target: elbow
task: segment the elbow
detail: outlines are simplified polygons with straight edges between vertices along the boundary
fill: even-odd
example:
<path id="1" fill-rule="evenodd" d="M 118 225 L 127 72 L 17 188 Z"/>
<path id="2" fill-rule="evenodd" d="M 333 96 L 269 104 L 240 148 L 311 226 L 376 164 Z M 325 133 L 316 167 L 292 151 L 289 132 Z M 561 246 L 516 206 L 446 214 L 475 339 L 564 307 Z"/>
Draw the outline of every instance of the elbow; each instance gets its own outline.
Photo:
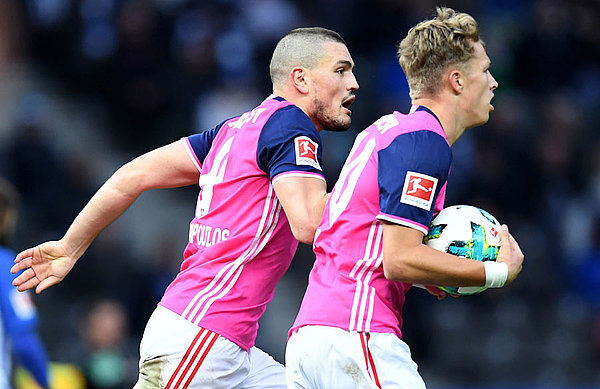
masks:
<path id="1" fill-rule="evenodd" d="M 316 226 L 305 225 L 303 226 L 299 226 L 295 228 L 292 227 L 292 232 L 296 240 L 302 243 L 312 245 L 314 241 L 314 237 L 316 232 Z"/>
<path id="2" fill-rule="evenodd" d="M 389 258 L 384 255 L 383 263 L 382 264 L 384 276 L 387 280 L 393 281 L 412 282 L 410 274 L 410 269 L 404 262 L 402 258 L 396 257 Z"/>
<path id="3" fill-rule="evenodd" d="M 123 195 L 136 197 L 147 189 L 145 183 L 145 178 L 147 173 L 137 168 L 133 160 L 120 167 L 109 180 L 114 189 L 122 193 Z"/>
<path id="4" fill-rule="evenodd" d="M 384 275 L 384 276 L 387 280 L 394 281 L 400 281 L 399 274 L 394 267 L 390 266 L 386 266 L 384 261 L 383 271 Z"/>
<path id="5" fill-rule="evenodd" d="M 290 226 L 293 234 L 296 240 L 303 243 L 307 244 L 312 245 L 314 240 L 315 234 L 320 221 L 312 220 L 308 217 L 301 220 L 290 221 Z"/>

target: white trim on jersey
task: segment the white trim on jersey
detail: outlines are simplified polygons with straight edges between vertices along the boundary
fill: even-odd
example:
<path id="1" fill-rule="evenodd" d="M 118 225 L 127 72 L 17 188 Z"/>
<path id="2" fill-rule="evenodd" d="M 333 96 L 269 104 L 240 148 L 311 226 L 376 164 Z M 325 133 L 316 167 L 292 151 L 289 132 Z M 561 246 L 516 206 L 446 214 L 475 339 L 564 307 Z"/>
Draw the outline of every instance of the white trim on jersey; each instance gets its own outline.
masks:
<path id="1" fill-rule="evenodd" d="M 375 290 L 369 283 L 374 270 L 380 266 L 383 259 L 383 249 L 382 245 L 383 229 L 383 224 L 378 221 L 374 221 L 370 228 L 365 251 L 364 258 L 358 260 L 349 275 L 352 278 L 356 278 L 356 286 L 349 325 L 348 329 L 352 331 L 361 331 L 370 332 L 370 325 L 372 318 L 374 304 Z"/>
<path id="2" fill-rule="evenodd" d="M 273 178 L 272 181 L 273 184 L 283 178 L 294 177 L 298 177 L 315 178 L 319 179 L 323 181 L 326 181 L 324 177 L 321 175 L 317 173 L 311 172 L 303 172 L 296 171 L 292 172 L 286 172 L 280 173 Z"/>
<path id="3" fill-rule="evenodd" d="M 186 138 L 181 138 L 181 139 L 184 143 L 185 148 L 192 161 L 198 170 L 200 172 L 202 168 L 200 162 L 195 154 L 191 145 L 188 139 Z"/>
<path id="4" fill-rule="evenodd" d="M 235 284 L 241 273 L 245 264 L 255 258 L 268 242 L 277 224 L 281 210 L 281 206 L 274 192 L 272 185 L 269 185 L 269 191 L 265 203 L 260 223 L 257 232 L 253 241 L 245 252 L 239 257 L 225 266 L 218 272 L 214 278 L 204 289 L 197 293 L 184 310 L 182 316 L 197 325 L 198 325 L 210 307 L 214 302 L 227 294 Z"/>
<path id="5" fill-rule="evenodd" d="M 428 228 L 410 220 L 386 215 L 380 214 L 375 217 L 379 220 L 384 220 L 390 222 L 394 224 L 400 225 L 412 228 L 424 233 L 426 236 L 428 233 Z"/>

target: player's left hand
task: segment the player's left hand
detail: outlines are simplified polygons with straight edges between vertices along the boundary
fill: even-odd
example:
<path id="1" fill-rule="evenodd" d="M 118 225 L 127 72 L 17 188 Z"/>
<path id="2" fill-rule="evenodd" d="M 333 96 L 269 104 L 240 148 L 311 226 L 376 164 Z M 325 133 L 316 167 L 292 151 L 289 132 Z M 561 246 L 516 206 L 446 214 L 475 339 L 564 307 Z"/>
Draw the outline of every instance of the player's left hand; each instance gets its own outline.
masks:
<path id="1" fill-rule="evenodd" d="M 20 291 L 35 288 L 38 294 L 49 287 L 58 283 L 67 275 L 74 265 L 77 259 L 67 254 L 63 244 L 59 241 L 51 241 L 23 251 L 16 256 L 15 260 L 15 264 L 11 269 L 11 273 L 15 274 L 22 270 L 24 271 L 18 277 L 13 280 L 13 284 Z"/>

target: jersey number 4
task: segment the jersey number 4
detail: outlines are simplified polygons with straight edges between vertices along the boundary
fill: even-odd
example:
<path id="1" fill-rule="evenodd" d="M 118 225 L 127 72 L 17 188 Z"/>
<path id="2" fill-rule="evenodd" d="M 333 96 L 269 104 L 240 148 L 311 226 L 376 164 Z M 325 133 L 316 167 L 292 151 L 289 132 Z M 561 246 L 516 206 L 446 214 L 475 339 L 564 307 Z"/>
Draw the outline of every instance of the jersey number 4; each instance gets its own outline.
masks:
<path id="1" fill-rule="evenodd" d="M 229 156 L 229 154 L 234 137 L 230 137 L 219 149 L 216 156 L 213 161 L 210 171 L 201 175 L 199 180 L 200 192 L 196 208 L 196 218 L 200 218 L 208 213 L 212 201 L 214 188 L 215 185 L 223 182 L 225 171 Z"/>

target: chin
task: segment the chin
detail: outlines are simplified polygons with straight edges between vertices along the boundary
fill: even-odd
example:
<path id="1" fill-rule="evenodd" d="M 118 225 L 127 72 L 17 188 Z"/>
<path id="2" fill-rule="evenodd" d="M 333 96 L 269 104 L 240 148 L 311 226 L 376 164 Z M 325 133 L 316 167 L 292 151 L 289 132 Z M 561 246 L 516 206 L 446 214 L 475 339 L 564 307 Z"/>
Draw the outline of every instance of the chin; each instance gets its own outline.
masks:
<path id="1" fill-rule="evenodd" d="M 472 128 L 477 127 L 483 125 L 487 123 L 489 119 L 489 115 L 485 118 L 479 119 L 475 121 L 467 127 L 465 128 Z"/>
<path id="2" fill-rule="evenodd" d="M 335 132 L 342 132 L 346 131 L 350 128 L 351 124 L 351 120 L 349 116 L 345 116 L 342 120 L 338 120 L 330 121 L 325 125 L 323 126 L 324 130 Z"/>

